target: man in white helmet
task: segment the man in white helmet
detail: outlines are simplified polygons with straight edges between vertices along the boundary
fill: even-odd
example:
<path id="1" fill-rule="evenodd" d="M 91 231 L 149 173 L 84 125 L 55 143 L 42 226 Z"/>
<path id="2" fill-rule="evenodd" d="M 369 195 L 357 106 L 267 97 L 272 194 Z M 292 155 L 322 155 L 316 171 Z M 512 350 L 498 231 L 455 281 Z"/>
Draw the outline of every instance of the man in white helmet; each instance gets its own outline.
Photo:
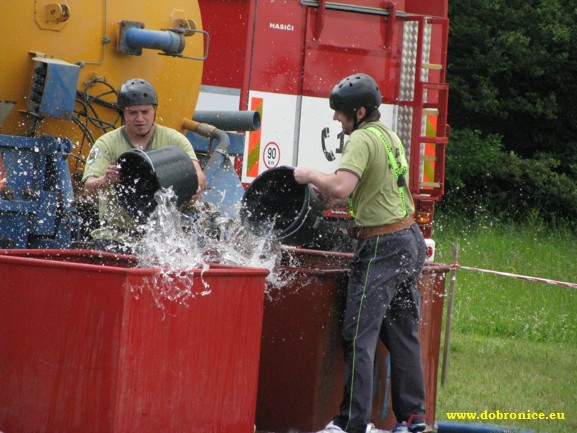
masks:
<path id="1" fill-rule="evenodd" d="M 348 200 L 355 223 L 348 233 L 358 241 L 350 273 L 342 335 L 345 358 L 345 378 L 344 393 L 339 414 L 324 428 L 323 433 L 382 433 L 370 423 L 372 402 L 373 369 L 376 347 L 380 338 L 390 352 L 392 404 L 397 421 L 393 433 L 422 432 L 425 428 L 425 391 L 418 330 L 419 315 L 416 285 L 425 261 L 426 248 L 423 236 L 413 218 L 414 204 L 406 182 L 408 171 L 403 145 L 397 135 L 380 121 L 379 107 L 382 101 L 382 96 L 375 79 L 365 74 L 354 74 L 340 81 L 334 88 L 330 96 L 331 109 L 335 110 L 333 119 L 340 122 L 344 133 L 349 135 L 338 168 L 334 173 L 326 174 L 313 169 L 298 167 L 293 171 L 297 183 L 313 183 L 327 204 Z"/>
<path id="2" fill-rule="evenodd" d="M 135 149 L 148 151 L 168 146 L 176 146 L 184 150 L 193 162 L 198 179 L 198 188 L 191 201 L 198 200 L 202 188 L 206 187 L 206 179 L 191 144 L 185 136 L 174 129 L 155 124 L 158 98 L 154 87 L 146 80 L 135 78 L 127 81 L 121 86 L 118 97 L 118 103 L 124 122 L 123 126 L 100 137 L 94 144 L 88 157 L 83 177 L 85 195 L 99 200 L 99 209 L 100 227 L 92 231 L 91 235 L 94 240 L 117 242 L 121 243 L 137 230 L 137 221 L 118 203 L 113 186 L 120 180 L 120 173 L 117 161 L 121 154 Z"/>

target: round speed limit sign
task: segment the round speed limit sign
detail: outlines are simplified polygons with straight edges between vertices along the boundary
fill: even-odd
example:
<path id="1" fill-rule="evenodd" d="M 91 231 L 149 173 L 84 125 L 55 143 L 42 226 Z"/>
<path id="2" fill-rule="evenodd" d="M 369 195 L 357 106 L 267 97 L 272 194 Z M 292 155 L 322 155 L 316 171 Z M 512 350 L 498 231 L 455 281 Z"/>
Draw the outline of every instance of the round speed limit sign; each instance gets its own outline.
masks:
<path id="1" fill-rule="evenodd" d="M 268 169 L 276 167 L 280 161 L 280 149 L 276 142 L 270 142 L 266 144 L 263 153 L 263 161 L 265 165 Z"/>

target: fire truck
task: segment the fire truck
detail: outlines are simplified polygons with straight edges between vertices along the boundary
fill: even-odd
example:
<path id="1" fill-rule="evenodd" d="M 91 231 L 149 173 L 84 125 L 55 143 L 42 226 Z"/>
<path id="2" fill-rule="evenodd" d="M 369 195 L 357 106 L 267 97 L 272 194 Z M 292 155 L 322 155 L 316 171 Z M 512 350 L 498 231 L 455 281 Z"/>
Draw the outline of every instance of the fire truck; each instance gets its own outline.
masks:
<path id="1" fill-rule="evenodd" d="M 42 432 L 123 432 L 251 433 L 255 430 L 281 432 L 319 430 L 340 404 L 342 357 L 338 331 L 350 253 L 285 249 L 284 275 L 293 275 L 276 303 L 264 296 L 266 269 L 228 268 L 212 262 L 205 269 L 177 270 L 167 284 L 182 285 L 194 280 L 200 289 L 186 306 L 171 302 L 165 311 L 157 308 L 150 292 L 141 288 L 159 281 L 160 270 L 139 268 L 137 257 L 74 247 L 79 215 L 86 210 L 80 181 L 91 146 L 101 135 L 122 125 L 115 97 L 122 83 L 137 76 L 153 83 L 159 96 L 157 122 L 184 132 L 203 161 L 209 187 L 202 195 L 209 202 L 214 192 L 235 205 L 251 182 L 267 171 L 284 165 L 313 167 L 330 173 L 336 168 L 346 140 L 329 107 L 328 97 L 333 86 L 344 77 L 360 71 L 375 78 L 382 92 L 381 119 L 402 138 L 409 161 L 409 185 L 416 203 L 416 217 L 434 255 L 432 239 L 434 205 L 443 195 L 445 147 L 448 142 L 446 64 L 448 29 L 448 0 L 135 0 L 82 2 L 78 0 L 15 0 L 3 3 L 0 83 L 0 429 L 5 433 Z M 427 391 L 427 424 L 434 430 L 438 363 L 446 265 L 427 263 L 421 281 L 421 334 Z M 382 352 L 376 364 L 382 387 L 375 387 L 373 412 L 377 426 L 389 427 L 393 419 L 388 396 L 386 353 Z M 231 113 L 249 113 L 253 125 L 220 123 Z M 332 209 L 325 216 L 336 220 L 349 218 L 347 210 Z"/>
<path id="2" fill-rule="evenodd" d="M 367 73 L 376 79 L 383 95 L 380 118 L 397 133 L 404 143 L 410 159 L 410 187 L 415 199 L 417 219 L 426 238 L 431 238 L 434 204 L 443 196 L 445 149 L 447 142 L 447 107 L 448 87 L 446 79 L 447 40 L 448 34 L 447 1 L 408 0 L 388 2 L 373 0 L 333 1 L 285 0 L 249 0 L 224 3 L 218 0 L 200 0 L 204 27 L 210 35 L 210 53 L 206 60 L 197 110 L 257 110 L 261 117 L 260 130 L 247 132 L 238 147 L 232 146 L 230 152 L 236 155 L 236 167 L 246 185 L 266 170 L 283 165 L 306 166 L 332 173 L 336 168 L 345 140 L 338 123 L 333 121 L 328 99 L 332 87 L 344 77 L 357 72 Z M 344 214 L 335 209 L 331 215 L 337 217 Z"/>
<path id="3" fill-rule="evenodd" d="M 433 254 L 432 227 L 435 202 L 443 196 L 445 148 L 447 141 L 447 107 L 446 60 L 448 29 L 447 1 L 403 0 L 396 1 L 358 0 L 350 2 L 295 0 L 221 0 L 177 1 L 136 7 L 115 5 L 103 0 L 102 4 L 77 5 L 70 1 L 55 3 L 44 0 L 22 8 L 12 7 L 2 17 L 3 26 L 14 36 L 1 42 L 5 56 L 0 74 L 0 133 L 5 135 L 4 142 L 22 149 L 29 137 L 59 137 L 69 142 L 45 143 L 48 148 L 66 149 L 73 187 L 60 205 L 52 193 L 22 198 L 23 181 L 4 176 L 0 185 L 5 196 L 3 218 L 19 232 L 18 247 L 26 246 L 26 233 L 42 219 L 38 235 L 46 239 L 59 230 L 43 208 L 74 210 L 70 202 L 81 196 L 80 179 L 91 144 L 101 135 L 121 124 L 115 104 L 117 88 L 127 79 L 138 75 L 153 81 L 160 97 L 158 122 L 186 132 L 187 120 L 208 112 L 210 122 L 225 112 L 257 112 L 259 127 L 248 131 L 227 131 L 230 142 L 225 153 L 234 159 L 234 166 L 244 187 L 266 170 L 284 165 L 310 166 L 330 173 L 336 168 L 345 139 L 328 106 L 328 96 L 335 83 L 354 72 L 364 72 L 376 78 L 383 95 L 382 120 L 398 134 L 405 145 L 410 165 L 409 186 L 416 202 L 416 216 Z M 219 182 L 227 170 L 218 170 L 208 180 L 213 182 L 212 194 L 218 189 L 228 190 L 228 201 L 238 202 L 243 192 L 235 180 Z M 211 147 L 195 132 L 186 133 L 198 154 L 210 153 Z M 10 159 L 7 152 L 0 164 L 0 173 L 7 174 Z M 335 209 L 327 216 L 348 218 L 347 211 Z M 43 218 L 36 218 L 31 210 L 33 197 Z M 29 224 L 18 223 L 14 215 L 30 217 Z M 18 204 L 13 200 L 18 197 L 27 203 Z"/>

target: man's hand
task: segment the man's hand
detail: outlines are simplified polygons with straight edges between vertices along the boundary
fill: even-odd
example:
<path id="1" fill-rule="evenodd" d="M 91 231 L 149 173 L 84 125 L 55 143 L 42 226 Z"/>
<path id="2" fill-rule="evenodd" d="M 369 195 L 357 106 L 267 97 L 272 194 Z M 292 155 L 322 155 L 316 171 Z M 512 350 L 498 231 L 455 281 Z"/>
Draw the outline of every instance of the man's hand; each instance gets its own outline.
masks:
<path id="1" fill-rule="evenodd" d="M 189 201 L 190 205 L 191 204 L 199 200 L 201 195 L 202 189 L 200 185 L 199 185 L 196 192 L 195 193 Z"/>
<path id="2" fill-rule="evenodd" d="M 110 185 L 117 183 L 120 179 L 120 169 L 118 165 L 108 165 L 105 172 L 101 177 L 91 177 L 86 180 L 84 186 L 84 190 L 87 197 L 91 197 L 96 198 L 98 193 L 99 192 L 105 189 Z"/>
<path id="3" fill-rule="evenodd" d="M 322 194 L 316 187 L 313 187 L 313 190 L 327 208 L 342 207 L 348 207 L 348 201 L 343 199 L 339 199 Z"/>
<path id="4" fill-rule="evenodd" d="M 313 179 L 315 172 L 315 170 L 303 167 L 296 167 L 294 170 L 294 177 L 297 183 L 301 184 L 312 183 L 313 183 Z"/>
<path id="5" fill-rule="evenodd" d="M 116 183 L 120 180 L 120 169 L 118 165 L 109 165 L 106 170 L 105 174 L 104 175 L 104 184 L 105 186 L 112 185 Z"/>

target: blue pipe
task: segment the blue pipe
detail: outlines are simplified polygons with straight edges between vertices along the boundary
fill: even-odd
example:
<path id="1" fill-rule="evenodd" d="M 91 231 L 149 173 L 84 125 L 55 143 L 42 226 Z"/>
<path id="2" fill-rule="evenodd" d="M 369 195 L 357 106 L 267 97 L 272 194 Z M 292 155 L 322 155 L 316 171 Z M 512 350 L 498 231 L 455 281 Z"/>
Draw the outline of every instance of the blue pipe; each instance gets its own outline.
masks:
<path id="1" fill-rule="evenodd" d="M 193 130 L 197 133 L 205 137 L 218 140 L 219 144 L 212 152 L 209 159 L 204 166 L 203 170 L 206 177 L 209 188 L 203 192 L 202 197 L 203 201 L 214 204 L 222 216 L 234 220 L 238 212 L 238 208 L 244 194 L 244 190 L 239 177 L 234 169 L 229 158 L 227 151 L 230 144 L 230 138 L 225 132 L 211 125 L 201 123 Z"/>
<path id="2" fill-rule="evenodd" d="M 438 428 L 437 433 L 535 433 L 535 430 L 527 430 L 511 427 L 490 425 L 454 423 L 446 422 L 438 422 L 437 424 Z"/>
<path id="3" fill-rule="evenodd" d="M 126 44 L 133 49 L 140 49 L 145 48 L 161 50 L 166 53 L 174 54 L 181 53 L 185 47 L 185 39 L 183 35 L 170 31 L 158 31 L 141 29 L 132 27 L 126 29 L 125 38 Z"/>

